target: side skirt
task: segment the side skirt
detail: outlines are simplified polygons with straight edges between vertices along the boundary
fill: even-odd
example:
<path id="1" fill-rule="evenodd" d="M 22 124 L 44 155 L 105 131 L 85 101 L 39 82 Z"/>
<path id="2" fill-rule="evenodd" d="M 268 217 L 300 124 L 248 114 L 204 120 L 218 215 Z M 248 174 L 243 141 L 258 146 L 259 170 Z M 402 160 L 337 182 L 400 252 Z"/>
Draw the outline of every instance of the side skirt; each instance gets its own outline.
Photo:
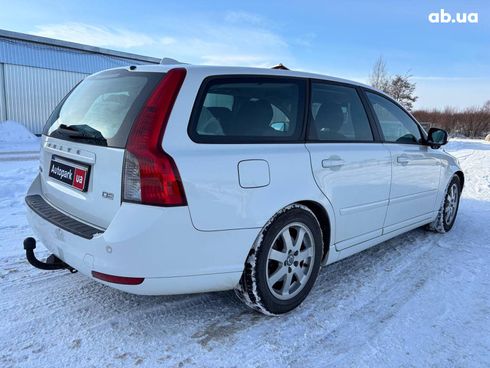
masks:
<path id="1" fill-rule="evenodd" d="M 335 250 L 335 246 L 331 246 L 328 258 L 324 264 L 325 265 L 331 264 L 335 262 L 339 261 L 352 255 L 358 253 L 395 237 L 402 234 L 432 222 L 433 218 L 428 219 L 425 219 L 402 228 L 384 234 L 378 237 L 366 241 L 350 247 L 346 249 L 339 251 Z"/>

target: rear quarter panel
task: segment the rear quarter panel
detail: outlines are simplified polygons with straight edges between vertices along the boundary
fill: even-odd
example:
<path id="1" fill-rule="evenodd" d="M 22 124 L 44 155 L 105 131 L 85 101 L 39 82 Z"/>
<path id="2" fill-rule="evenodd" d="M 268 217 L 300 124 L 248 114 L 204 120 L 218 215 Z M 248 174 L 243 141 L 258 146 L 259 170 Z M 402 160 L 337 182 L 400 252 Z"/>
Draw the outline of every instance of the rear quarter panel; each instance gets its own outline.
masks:
<path id="1" fill-rule="evenodd" d="M 305 200 L 311 200 L 320 203 L 326 210 L 333 228 L 335 221 L 331 205 L 313 180 L 309 155 L 305 145 L 301 143 L 285 144 L 205 144 L 193 142 L 188 136 L 187 128 L 194 103 L 201 83 L 210 74 L 190 69 L 172 111 L 163 142 L 164 150 L 174 158 L 182 179 L 193 224 L 199 230 L 206 231 L 247 228 L 261 228 L 279 210 L 292 203 Z M 267 162 L 270 176 L 268 185 L 252 188 L 245 188 L 240 185 L 238 166 L 242 160 L 263 160 Z"/>

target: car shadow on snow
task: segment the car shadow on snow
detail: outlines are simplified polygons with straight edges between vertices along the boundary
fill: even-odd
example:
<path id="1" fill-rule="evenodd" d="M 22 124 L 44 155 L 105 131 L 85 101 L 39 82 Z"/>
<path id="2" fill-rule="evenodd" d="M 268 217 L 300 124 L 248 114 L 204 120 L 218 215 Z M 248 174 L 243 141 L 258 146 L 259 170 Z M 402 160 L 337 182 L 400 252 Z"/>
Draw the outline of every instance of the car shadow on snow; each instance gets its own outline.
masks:
<path id="1" fill-rule="evenodd" d="M 291 324 L 320 327 L 326 335 L 331 335 L 333 339 L 339 339 L 339 328 L 347 318 L 357 318 L 357 328 L 369 328 L 374 323 L 382 323 L 393 316 L 392 307 L 405 302 L 401 299 L 423 286 L 426 279 L 431 277 L 430 264 L 422 265 L 426 273 L 411 269 L 411 263 L 418 264 L 423 260 L 430 262 L 428 255 L 442 240 L 455 250 L 463 231 L 470 234 L 481 230 L 481 225 L 468 215 L 479 208 L 488 208 L 488 201 L 465 200 L 462 206 L 460 216 L 452 232 L 445 235 L 431 233 L 421 229 L 413 230 L 346 259 L 323 268 L 312 292 L 303 304 L 293 312 L 276 318 L 266 317 L 249 309 L 236 298 L 233 291 L 187 295 L 167 296 L 141 296 L 128 294 L 87 279 L 80 275 L 67 276 L 58 287 L 57 295 L 65 300 L 63 307 L 67 325 L 80 323 L 83 330 L 102 330 L 101 325 L 108 329 L 108 344 L 116 336 L 158 343 L 164 341 L 169 344 L 168 350 L 177 349 L 179 344 L 192 344 L 208 351 L 233 345 L 239 339 L 241 344 L 248 343 L 247 336 L 257 333 L 266 341 L 275 341 L 272 332 L 282 334 L 285 327 Z M 410 289 L 408 293 L 397 295 L 395 290 L 399 280 L 409 277 L 408 285 L 399 286 Z M 390 292 L 385 296 L 387 303 L 380 302 L 377 295 L 386 283 Z M 363 308 L 375 308 L 375 321 L 363 317 Z M 368 295 L 369 302 L 357 300 L 360 294 Z M 352 339 L 352 331 L 345 338 Z M 91 318 L 86 319 L 87 312 Z M 345 317 L 339 318 L 343 313 Z"/>
<path id="2" fill-rule="evenodd" d="M 81 275 L 73 275 L 82 285 L 78 288 L 77 298 L 72 302 L 80 308 L 90 308 L 92 323 L 97 326 L 103 321 L 113 327 L 124 325 L 135 327 L 147 336 L 159 331 L 155 336 L 161 336 L 161 331 L 171 331 L 175 332 L 192 331 L 191 337 L 197 340 L 204 346 L 208 346 L 211 341 L 227 338 L 243 329 L 251 328 L 256 323 L 278 320 L 282 323 L 307 311 L 314 312 L 319 303 L 322 303 L 321 310 L 328 313 L 328 308 L 336 308 L 335 298 L 341 298 L 343 294 L 350 295 L 383 266 L 387 259 L 398 258 L 412 251 L 414 242 L 423 242 L 432 235 L 423 230 L 417 229 L 322 269 L 313 292 L 297 310 L 278 318 L 269 318 L 249 309 L 235 296 L 233 291 L 186 295 L 166 296 L 142 296 L 125 293 L 86 279 Z M 80 307 L 80 301 L 86 298 L 88 302 L 86 307 Z M 65 292 L 72 293 L 70 286 Z M 145 332 L 144 325 L 149 328 Z M 197 326 L 194 332 L 192 326 Z"/>

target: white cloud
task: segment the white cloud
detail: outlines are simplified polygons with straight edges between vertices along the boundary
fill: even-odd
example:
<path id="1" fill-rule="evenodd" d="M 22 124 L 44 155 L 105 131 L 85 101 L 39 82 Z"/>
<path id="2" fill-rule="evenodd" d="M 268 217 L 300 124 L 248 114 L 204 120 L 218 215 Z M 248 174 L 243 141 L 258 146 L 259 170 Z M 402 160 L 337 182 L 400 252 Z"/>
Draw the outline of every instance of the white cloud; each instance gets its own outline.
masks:
<path id="1" fill-rule="evenodd" d="M 52 24 L 38 26 L 36 31 L 33 34 L 45 37 L 59 39 L 100 47 L 111 47 L 121 49 L 129 49 L 153 44 L 155 41 L 149 36 L 138 32 L 134 32 L 124 29 L 93 25 L 82 23 L 75 23 Z"/>
<path id="2" fill-rule="evenodd" d="M 225 21 L 231 23 L 246 23 L 258 25 L 263 25 L 265 24 L 265 20 L 262 16 L 255 14 L 247 12 L 241 11 L 230 11 L 225 14 Z"/>
<path id="3" fill-rule="evenodd" d="M 164 57 L 168 56 L 192 63 L 226 65 L 257 66 L 270 66 L 281 63 L 288 65 L 294 61 L 288 42 L 278 33 L 264 24 L 266 23 L 262 18 L 249 13 L 235 12 L 228 12 L 221 16 L 214 14 L 207 17 L 196 18 L 185 24 L 178 22 L 166 21 L 167 35 L 159 40 Z M 165 41 L 169 37 L 174 41 L 171 43 Z"/>
<path id="4" fill-rule="evenodd" d="M 167 37 L 163 37 L 160 39 L 160 43 L 163 45 L 171 45 L 176 43 L 178 41 L 175 38 L 166 36 Z"/>
<path id="5" fill-rule="evenodd" d="M 180 17 L 167 15 L 159 21 L 160 28 L 156 29 L 151 35 L 126 29 L 83 23 L 66 23 L 43 25 L 37 26 L 34 34 L 47 37 L 61 39 L 96 46 L 125 50 L 157 57 L 170 57 L 181 61 L 198 64 L 231 65 L 267 67 L 280 63 L 290 66 L 294 60 L 288 42 L 276 31 L 272 27 L 273 23 L 260 16 L 245 12 L 226 12 L 224 13 L 213 13 L 187 16 L 185 23 Z"/>
<path id="6" fill-rule="evenodd" d="M 202 64 L 233 65 L 260 66 L 270 66 L 279 62 L 285 63 L 291 59 L 287 44 L 279 37 L 266 31 L 229 27 L 219 26 L 213 29 L 207 29 L 203 27 L 199 33 L 199 37 L 188 35 L 182 35 L 174 38 L 175 40 L 172 44 L 162 43 L 165 50 L 165 56 L 174 55 L 179 59 Z"/>
<path id="7" fill-rule="evenodd" d="M 488 79 L 490 78 L 473 77 L 469 77 L 449 76 L 413 76 L 410 78 L 416 81 L 418 80 L 423 81 L 469 81 L 473 80 L 478 81 L 484 79 Z"/>
<path id="8" fill-rule="evenodd" d="M 489 99 L 490 93 L 490 78 L 484 78 L 462 77 L 455 76 L 453 77 L 416 77 L 412 78 L 416 81 L 416 94 L 419 98 L 415 105 L 416 108 L 431 108 L 435 107 L 442 108 L 449 106 L 457 108 L 464 108 L 470 106 L 481 106 Z"/>

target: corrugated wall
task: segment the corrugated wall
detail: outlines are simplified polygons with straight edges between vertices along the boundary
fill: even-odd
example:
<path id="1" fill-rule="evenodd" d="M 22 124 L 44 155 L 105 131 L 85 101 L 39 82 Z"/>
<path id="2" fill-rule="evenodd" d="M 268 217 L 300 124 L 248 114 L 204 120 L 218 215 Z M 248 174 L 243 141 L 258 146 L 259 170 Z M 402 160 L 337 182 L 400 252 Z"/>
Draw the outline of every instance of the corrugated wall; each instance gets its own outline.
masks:
<path id="1" fill-rule="evenodd" d="M 5 120 L 7 119 L 6 112 L 5 95 L 4 76 L 3 72 L 4 70 L 4 64 L 0 62 L 0 122 Z"/>
<path id="2" fill-rule="evenodd" d="M 4 64 L 4 68 L 6 112 L 6 119 L 21 122 L 30 130 L 36 134 L 42 133 L 42 127 L 52 111 L 59 102 L 78 82 L 84 78 L 87 74 L 39 68 L 17 65 Z"/>
<path id="3" fill-rule="evenodd" d="M 146 64 L 150 63 L 138 60 L 119 58 L 119 57 L 60 47 L 4 38 L 0 37 L 0 62 L 7 64 L 23 65 L 28 66 L 50 69 L 55 69 L 74 72 L 91 74 L 98 71 L 121 66 Z"/>
<path id="4" fill-rule="evenodd" d="M 75 44 L 63 45 L 63 41 L 52 40 L 13 33 L 9 36 L 7 30 L 0 33 L 0 122 L 4 120 L 14 120 L 24 124 L 29 129 L 36 134 L 40 133 L 47 118 L 56 105 L 74 85 L 87 75 L 102 70 L 119 66 L 158 63 L 158 59 L 137 55 L 126 54 L 111 50 L 100 49 L 88 46 Z M 19 39 L 25 36 L 30 40 Z"/>

